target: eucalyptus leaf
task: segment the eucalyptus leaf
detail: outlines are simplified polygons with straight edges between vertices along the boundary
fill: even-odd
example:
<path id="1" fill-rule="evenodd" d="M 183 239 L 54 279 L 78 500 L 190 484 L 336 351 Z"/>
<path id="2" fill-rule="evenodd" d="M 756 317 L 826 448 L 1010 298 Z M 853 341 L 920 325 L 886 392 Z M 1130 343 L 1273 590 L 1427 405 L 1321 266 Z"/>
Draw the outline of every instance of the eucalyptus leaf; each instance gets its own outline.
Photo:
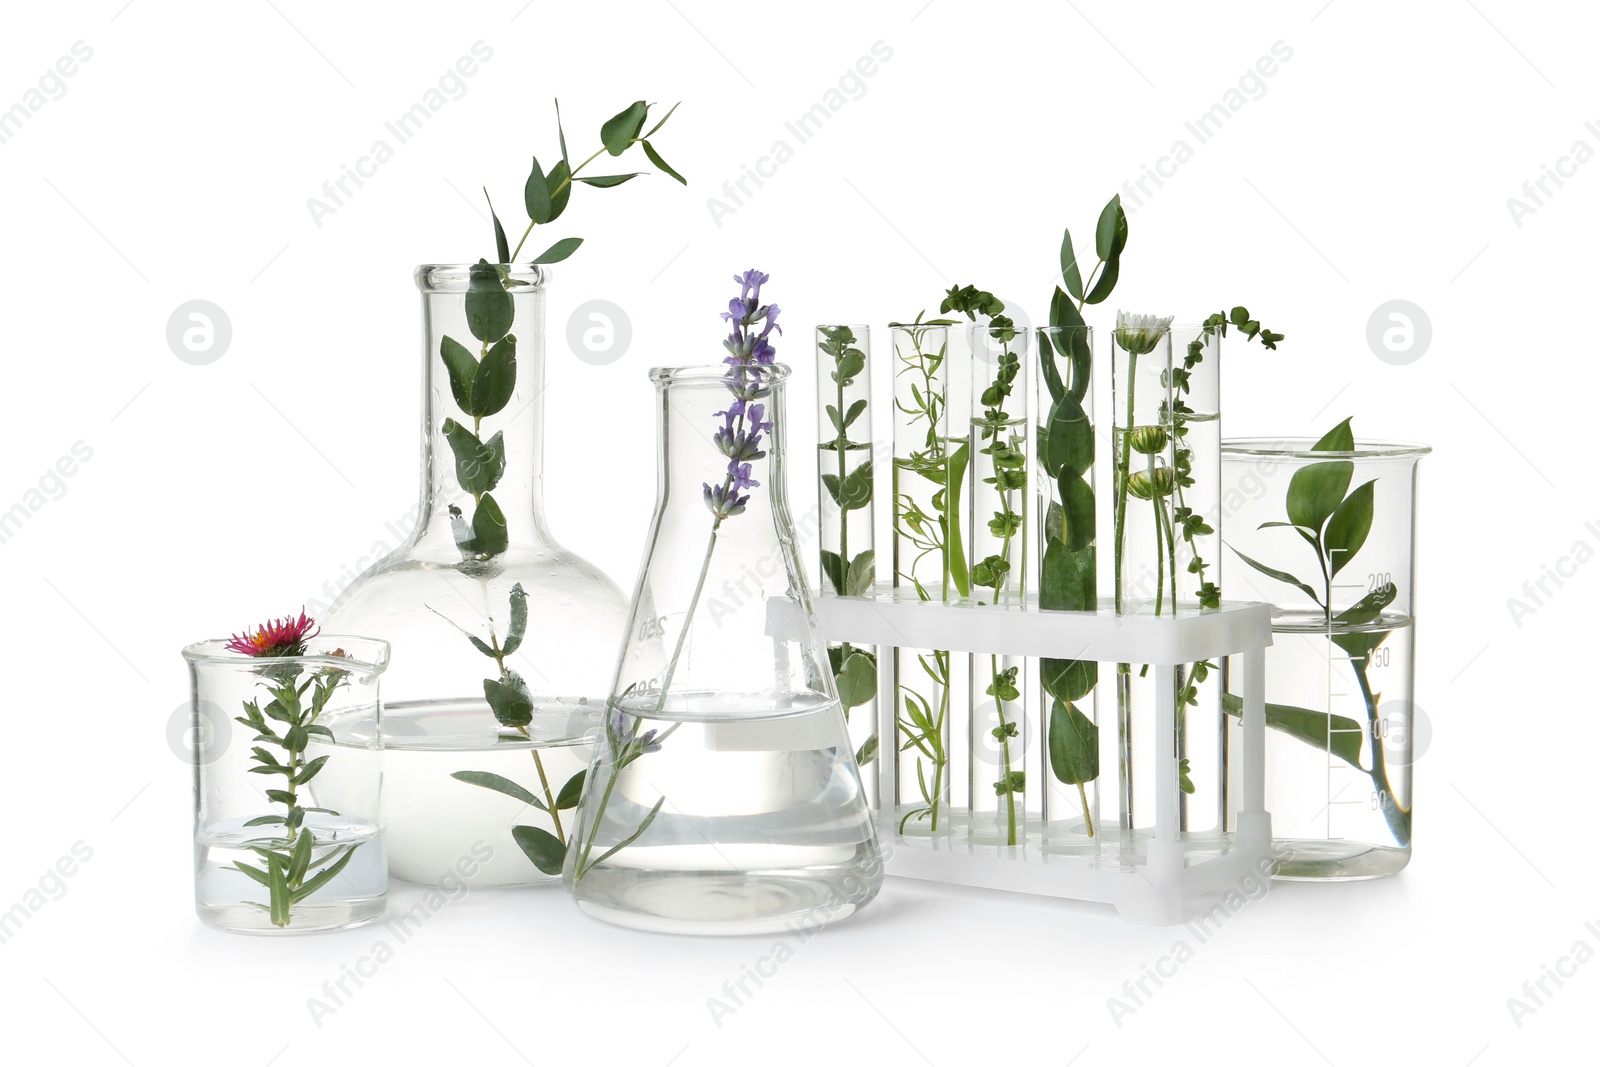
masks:
<path id="1" fill-rule="evenodd" d="M 1084 299 L 1083 285 L 1069 229 L 1064 231 L 1060 251 L 1060 260 L 1066 292 L 1080 302 Z"/>
<path id="2" fill-rule="evenodd" d="M 506 335 L 511 326 L 515 314 L 512 298 L 502 285 L 498 272 L 481 259 L 469 269 L 469 289 L 465 298 L 465 311 L 470 332 L 483 343 L 491 343 Z"/>
<path id="3" fill-rule="evenodd" d="M 1071 552 L 1079 552 L 1091 546 L 1095 539 L 1095 502 L 1093 490 L 1081 476 L 1064 473 L 1058 481 L 1058 489 L 1062 500 L 1064 541 Z"/>
<path id="4" fill-rule="evenodd" d="M 1080 476 L 1092 467 L 1095 449 L 1094 431 L 1081 405 L 1072 396 L 1065 395 L 1050 408 L 1047 426 L 1046 446 L 1041 461 L 1046 473 L 1053 478 L 1059 478 L 1066 472 Z"/>
<path id="5" fill-rule="evenodd" d="M 505 231 L 495 211 L 490 197 L 485 186 L 483 190 L 490 210 L 496 244 L 497 262 L 501 264 L 509 264 L 511 256 L 509 245 Z"/>
<path id="6" fill-rule="evenodd" d="M 516 380 L 516 337 L 508 334 L 492 345 L 477 368 L 472 389 L 472 406 L 469 412 L 477 418 L 489 417 L 503 410 L 513 396 Z"/>
<path id="7" fill-rule="evenodd" d="M 587 176 L 574 177 L 573 181 L 579 182 L 598 188 L 608 188 L 622 184 L 645 172 L 631 172 L 622 174 Z"/>
<path id="8" fill-rule="evenodd" d="M 488 445 L 484 443 L 468 429 L 454 420 L 447 418 L 442 425 L 442 431 L 454 454 L 457 481 L 464 490 L 475 495 L 483 494 L 494 488 L 503 474 L 505 463 L 503 437 L 498 432 Z"/>
<path id="9" fill-rule="evenodd" d="M 644 152 L 651 162 L 659 170 L 680 182 L 680 184 L 687 185 L 686 179 L 669 165 L 662 158 L 648 140 L 642 140 L 642 145 Z"/>
<path id="10" fill-rule="evenodd" d="M 648 112 L 648 107 L 645 101 L 639 100 L 605 122 L 601 129 L 600 138 L 606 150 L 613 156 L 620 156 L 639 135 Z"/>
<path id="11" fill-rule="evenodd" d="M 1105 205 L 1097 222 L 1096 233 L 1096 250 L 1100 260 L 1111 261 L 1120 255 L 1126 244 L 1128 233 L 1128 227 L 1126 217 L 1120 202 L 1120 195 L 1116 195 Z"/>
<path id="12" fill-rule="evenodd" d="M 472 401 L 472 384 L 478 369 L 478 359 L 464 346 L 446 335 L 441 341 L 440 356 L 445 365 L 453 398 L 460 409 L 465 412 L 470 412 Z"/>
<path id="13" fill-rule="evenodd" d="M 546 177 L 536 157 L 532 157 L 530 172 L 525 184 L 525 207 L 530 218 L 536 224 L 541 224 L 549 221 L 551 213 L 551 199 Z"/>
<path id="14" fill-rule="evenodd" d="M 562 261 L 572 255 L 583 242 L 583 238 L 569 237 L 557 241 L 537 257 L 530 262 L 534 264 L 550 264 Z"/>
<path id="15" fill-rule="evenodd" d="M 1114 289 L 1119 277 L 1119 258 L 1114 257 L 1105 261 L 1093 287 L 1084 299 L 1085 303 L 1092 304 L 1097 304 L 1105 300 Z"/>
<path id="16" fill-rule="evenodd" d="M 1093 606 L 1095 598 L 1095 579 L 1092 559 L 1085 559 L 1086 553 L 1073 551 L 1062 541 L 1051 541 L 1045 547 L 1040 569 L 1039 607 L 1043 610 L 1087 610 Z"/>
<path id="17" fill-rule="evenodd" d="M 550 208 L 548 221 L 553 222 L 563 213 L 571 196 L 572 187 L 570 167 L 566 160 L 562 160 L 553 166 L 546 178 L 550 199 Z"/>
<path id="18" fill-rule="evenodd" d="M 654 135 L 659 129 L 663 127 L 681 102 L 675 103 L 659 121 L 643 135 L 647 138 Z"/>
<path id="19" fill-rule="evenodd" d="M 508 545 L 508 535 L 505 517 L 496 501 L 488 493 L 484 493 L 477 503 L 472 522 L 472 539 L 475 553 L 492 556 L 503 553 Z"/>
<path id="20" fill-rule="evenodd" d="M 502 655 L 508 657 L 517 651 L 524 638 L 528 621 L 528 609 L 527 594 L 519 581 L 514 584 L 509 594 L 510 618 L 506 638 L 502 648 Z"/>

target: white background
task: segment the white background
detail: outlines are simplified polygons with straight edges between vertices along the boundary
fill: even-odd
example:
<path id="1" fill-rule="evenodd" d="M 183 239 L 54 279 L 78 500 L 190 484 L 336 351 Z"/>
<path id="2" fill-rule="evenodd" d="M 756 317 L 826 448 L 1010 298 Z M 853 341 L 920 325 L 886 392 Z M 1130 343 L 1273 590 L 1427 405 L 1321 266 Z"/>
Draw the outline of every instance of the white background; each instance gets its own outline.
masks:
<path id="1" fill-rule="evenodd" d="M 1597 165 L 1582 165 L 1517 225 L 1506 200 L 1596 131 L 1595 15 L 1572 3 L 1317 1 L 1242 4 L 746 3 L 187 3 L 16 5 L 0 38 L 0 109 L 18 102 L 78 40 L 93 54 L 0 148 L 6 401 L 0 511 L 22 501 L 33 514 L 0 548 L 7 695 L 0 911 L 21 900 L 77 841 L 93 853 L 0 949 L 0 1027 L 8 1061 L 153 1065 L 372 1062 L 886 1063 L 1533 1063 L 1589 1060 L 1600 964 L 1585 965 L 1518 1027 L 1505 1002 L 1582 939 L 1600 949 L 1592 835 L 1576 821 L 1594 809 L 1593 612 L 1600 566 L 1577 564 L 1534 605 L 1522 588 L 1584 544 L 1600 547 L 1591 392 Z M 1191 317 L 1241 301 L 1289 339 L 1275 355 L 1233 346 L 1225 373 L 1228 434 L 1317 432 L 1351 414 L 1359 435 L 1424 440 L 1417 696 L 1435 732 L 1418 768 L 1417 855 L 1401 877 L 1359 885 L 1285 885 L 1243 911 L 1119 1028 L 1106 1001 L 1169 951 L 1181 931 L 1127 927 L 1104 910 L 891 882 L 870 910 L 808 943 L 719 1027 L 706 1001 L 771 950 L 767 940 L 694 941 L 633 934 L 580 918 L 560 892 L 476 893 L 447 907 L 318 1027 L 305 1003 L 370 951 L 379 929 L 281 941 L 203 930 L 190 910 L 189 773 L 164 736 L 188 684 L 178 648 L 325 594 L 413 503 L 420 326 L 412 265 L 492 254 L 477 186 L 516 216 L 529 152 L 555 157 L 552 97 L 560 94 L 575 154 L 632 98 L 685 102 L 657 142 L 691 187 L 653 176 L 611 191 L 580 190 L 559 229 L 589 239 L 551 289 L 548 501 L 556 534 L 630 584 L 654 479 L 647 366 L 717 361 L 731 273 L 760 266 L 790 328 L 779 354 L 806 369 L 815 321 L 890 321 L 936 305 L 946 285 L 976 281 L 1044 319 L 1063 225 L 1087 238 L 1101 203 L 1161 156 L 1281 40 L 1293 54 L 1136 212 L 1114 305 Z M 305 205 L 481 39 L 494 54 L 419 134 L 319 226 Z M 879 40 L 893 53 L 811 141 L 718 225 L 705 201 L 757 160 Z M 566 350 L 566 317 L 588 299 L 612 300 L 632 319 L 633 344 L 619 362 L 596 368 Z M 210 366 L 181 363 L 165 342 L 168 315 L 192 298 L 216 302 L 232 321 L 232 345 Z M 1406 367 L 1379 361 L 1365 339 L 1373 309 L 1398 297 L 1426 310 L 1432 345 Z M 809 372 L 792 397 L 795 456 L 809 455 Z M 93 451 L 69 478 L 30 489 L 80 440 Z M 795 497 L 809 499 L 809 463 L 796 462 Z"/>

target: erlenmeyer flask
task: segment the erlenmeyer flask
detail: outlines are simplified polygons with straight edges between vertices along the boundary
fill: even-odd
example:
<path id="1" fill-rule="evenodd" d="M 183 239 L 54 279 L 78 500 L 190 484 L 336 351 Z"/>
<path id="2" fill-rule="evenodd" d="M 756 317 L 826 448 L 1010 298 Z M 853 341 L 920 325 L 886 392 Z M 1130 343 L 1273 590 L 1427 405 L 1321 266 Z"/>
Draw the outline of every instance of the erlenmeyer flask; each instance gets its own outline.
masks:
<path id="1" fill-rule="evenodd" d="M 877 838 L 803 577 L 784 488 L 783 365 L 738 364 L 728 367 L 657 369 L 650 373 L 658 392 L 659 478 L 657 506 L 602 733 L 596 745 L 565 866 L 565 882 L 585 912 L 620 925 L 664 932 L 738 934 L 811 928 L 843 918 L 875 897 L 883 877 Z"/>

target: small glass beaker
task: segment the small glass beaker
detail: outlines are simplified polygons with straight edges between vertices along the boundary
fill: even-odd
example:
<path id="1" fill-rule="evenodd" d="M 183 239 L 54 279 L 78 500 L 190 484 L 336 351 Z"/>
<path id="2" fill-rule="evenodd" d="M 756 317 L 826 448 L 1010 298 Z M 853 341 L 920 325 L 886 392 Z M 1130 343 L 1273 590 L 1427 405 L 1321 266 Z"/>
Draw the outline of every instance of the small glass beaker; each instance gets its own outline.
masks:
<path id="1" fill-rule="evenodd" d="M 738 364 L 732 367 L 655 368 L 660 440 L 657 506 L 609 705 L 566 854 L 565 883 L 585 913 L 621 925 L 664 933 L 743 934 L 816 927 L 848 916 L 875 898 L 883 875 L 877 837 L 798 557 L 785 486 L 783 384 L 790 370 L 777 364 Z"/>
<path id="2" fill-rule="evenodd" d="M 1322 439 L 1236 439 L 1225 442 L 1222 509 L 1229 526 L 1226 579 L 1230 597 L 1268 601 L 1274 605 L 1274 643 L 1267 651 L 1266 807 L 1272 814 L 1278 878 L 1359 879 L 1394 874 L 1409 862 L 1412 840 L 1414 739 L 1421 719 L 1413 700 L 1415 508 L 1417 463 L 1431 449 L 1421 445 L 1353 440 L 1347 419 Z M 1235 684 L 1224 699 L 1229 716 L 1238 716 L 1241 700 Z"/>
<path id="3" fill-rule="evenodd" d="M 195 802 L 195 892 L 197 913 L 207 924 L 235 932 L 294 933 L 349 927 L 375 919 L 384 912 L 388 873 L 379 811 L 381 776 L 379 677 L 388 665 L 388 643 L 362 637 L 322 635 L 308 638 L 298 655 L 252 656 L 229 650 L 226 640 L 202 641 L 182 650 L 191 672 L 194 727 L 207 743 L 194 746 Z"/>

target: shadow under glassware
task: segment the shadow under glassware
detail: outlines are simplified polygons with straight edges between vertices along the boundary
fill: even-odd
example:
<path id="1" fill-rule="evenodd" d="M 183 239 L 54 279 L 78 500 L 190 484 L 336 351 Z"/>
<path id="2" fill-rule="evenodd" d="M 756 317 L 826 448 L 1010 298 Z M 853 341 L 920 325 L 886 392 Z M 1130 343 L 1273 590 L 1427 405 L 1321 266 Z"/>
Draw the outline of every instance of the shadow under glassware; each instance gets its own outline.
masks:
<path id="1" fill-rule="evenodd" d="M 360 925 L 384 914 L 388 877 L 379 804 L 382 780 L 379 678 L 388 665 L 389 648 L 385 641 L 324 633 L 308 640 L 305 655 L 258 658 L 228 650 L 226 640 L 201 641 L 183 649 L 192 682 L 195 786 L 194 859 L 196 911 L 206 924 L 239 933 L 303 933 Z"/>
<path id="2" fill-rule="evenodd" d="M 605 724 L 587 780 L 565 869 L 566 882 L 582 911 L 609 922 L 651 932 L 749 934 L 818 927 L 848 916 L 875 898 L 883 877 L 877 837 L 824 650 L 816 630 L 785 493 L 783 389 L 787 366 L 654 369 L 660 439 L 657 504 Z M 761 438 L 740 456 L 749 466 L 737 480 L 712 436 L 720 432 Z"/>
<path id="3" fill-rule="evenodd" d="M 626 609 L 621 591 L 600 569 L 554 541 L 543 506 L 545 309 L 550 270 L 540 266 L 423 265 L 414 272 L 424 311 L 421 483 L 416 530 L 344 590 L 323 619 L 325 626 L 383 637 L 394 646 L 394 667 L 385 681 L 386 821 L 391 875 L 421 885 L 462 877 L 472 886 L 555 885 L 558 876 L 540 871 L 518 845 L 513 830 L 526 825 L 563 839 L 572 811 L 556 805 L 565 784 L 586 767 Z M 508 685 L 531 702 L 521 726 L 507 726 L 488 703 L 489 683 Z M 510 783 L 508 793 L 453 777 L 463 771 Z M 511 639 L 519 610 L 526 611 L 520 639 Z M 526 801 L 530 795 L 555 815 Z"/>
<path id="4" fill-rule="evenodd" d="M 1272 602 L 1274 643 L 1266 652 L 1266 807 L 1272 814 L 1277 878 L 1350 881 L 1394 874 L 1408 864 L 1412 850 L 1413 770 L 1423 717 L 1414 702 L 1416 465 L 1432 449 L 1414 444 L 1354 440 L 1351 450 L 1316 451 L 1310 438 L 1228 440 L 1223 443 L 1223 508 L 1229 518 L 1225 571 L 1232 596 Z M 1224 708 L 1235 723 L 1241 703 L 1237 679 L 1230 675 Z"/>

